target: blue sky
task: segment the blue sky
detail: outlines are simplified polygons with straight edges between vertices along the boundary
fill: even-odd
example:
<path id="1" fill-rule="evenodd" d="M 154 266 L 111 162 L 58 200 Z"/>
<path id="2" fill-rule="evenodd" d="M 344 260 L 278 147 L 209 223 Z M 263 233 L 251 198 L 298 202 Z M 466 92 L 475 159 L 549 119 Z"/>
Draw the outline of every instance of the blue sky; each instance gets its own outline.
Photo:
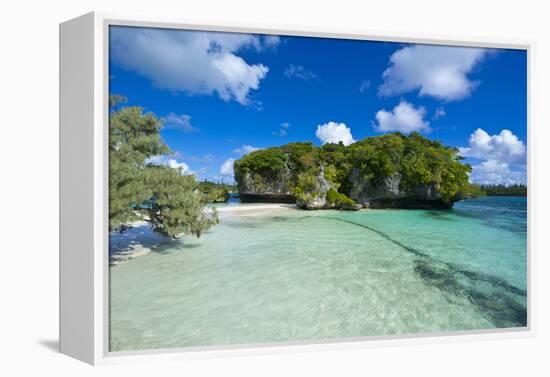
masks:
<path id="1" fill-rule="evenodd" d="M 129 105 L 137 105 L 165 119 L 162 137 L 174 153 L 169 156 L 156 156 L 151 162 L 182 168 L 184 173 L 194 173 L 198 179 L 232 182 L 232 161 L 253 150 L 298 141 L 311 141 L 317 145 L 341 141 L 348 144 L 366 137 L 397 131 L 406 133 L 417 131 L 428 137 L 459 148 L 461 153 L 474 168 L 470 180 L 481 183 L 525 183 L 527 124 L 526 52 L 518 50 L 498 50 L 300 37 L 287 37 L 123 27 L 112 27 L 110 49 L 110 93 L 127 95 Z"/>

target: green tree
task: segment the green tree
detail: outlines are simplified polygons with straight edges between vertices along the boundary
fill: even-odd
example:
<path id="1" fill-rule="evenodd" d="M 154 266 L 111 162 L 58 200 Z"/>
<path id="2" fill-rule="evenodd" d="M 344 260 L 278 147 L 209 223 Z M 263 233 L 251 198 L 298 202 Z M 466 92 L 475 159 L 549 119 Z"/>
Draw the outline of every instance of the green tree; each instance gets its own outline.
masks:
<path id="1" fill-rule="evenodd" d="M 203 208 L 203 195 L 198 188 L 198 184 L 193 176 L 187 175 L 181 175 L 179 171 L 168 167 L 160 166 L 149 166 L 144 170 L 145 186 L 150 187 L 152 195 L 146 206 L 150 222 L 156 231 L 166 236 L 175 237 L 181 234 L 194 235 L 198 237 L 212 226 L 219 222 L 215 208 Z"/>
<path id="2" fill-rule="evenodd" d="M 128 107 L 118 110 L 114 110 L 110 113 L 109 136 L 109 219 L 110 229 L 115 230 L 124 229 L 129 222 L 137 220 L 141 217 L 135 207 L 151 198 L 152 194 L 151 188 L 146 186 L 144 179 L 145 160 L 149 157 L 166 153 L 170 150 L 163 144 L 159 133 L 162 125 L 159 119 L 151 114 L 144 114 L 140 107 Z"/>
<path id="3" fill-rule="evenodd" d="M 144 218 L 150 222 L 154 230 L 168 236 L 174 237 L 182 233 L 200 236 L 207 228 L 217 222 L 216 212 L 207 215 L 202 206 L 201 196 L 198 192 L 194 177 L 182 176 L 179 171 L 165 167 L 156 167 L 146 163 L 147 159 L 154 156 L 170 153 L 169 149 L 163 142 L 160 135 L 162 121 L 152 113 L 144 113 L 141 107 L 127 107 L 117 108 L 118 104 L 125 102 L 122 96 L 112 96 L 109 102 L 113 106 L 110 114 L 109 127 L 109 230 L 124 230 L 130 222 Z"/>
<path id="4" fill-rule="evenodd" d="M 205 180 L 205 181 L 199 183 L 199 189 L 203 195 L 203 201 L 206 203 L 218 203 L 227 202 L 229 198 L 229 192 L 234 187 L 222 183 L 218 183 L 210 182 Z"/>

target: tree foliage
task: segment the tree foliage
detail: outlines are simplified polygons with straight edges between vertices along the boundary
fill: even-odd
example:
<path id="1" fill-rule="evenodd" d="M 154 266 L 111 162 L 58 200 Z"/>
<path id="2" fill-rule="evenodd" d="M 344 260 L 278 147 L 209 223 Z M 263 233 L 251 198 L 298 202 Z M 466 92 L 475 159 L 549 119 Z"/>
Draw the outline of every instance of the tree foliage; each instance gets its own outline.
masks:
<path id="1" fill-rule="evenodd" d="M 397 174 L 401 177 L 400 185 L 402 190 L 413 190 L 420 185 L 433 185 L 445 201 L 454 200 L 468 184 L 468 175 L 471 170 L 470 166 L 462 163 L 455 148 L 443 146 L 439 141 L 432 141 L 414 132 L 407 136 L 398 133 L 366 138 L 348 146 L 341 144 L 326 144 L 318 148 L 309 143 L 292 143 L 279 147 L 256 151 L 236 161 L 234 166 L 236 178 L 239 181 L 239 175 L 248 172 L 255 172 L 263 175 L 267 172 L 270 176 L 275 177 L 283 167 L 290 169 L 294 187 L 305 192 L 304 188 L 318 172 L 319 166 L 324 166 L 325 178 L 338 188 L 338 192 L 347 196 L 350 192 L 352 171 L 359 174 L 363 180 L 375 183 L 379 180 Z"/>
<path id="2" fill-rule="evenodd" d="M 352 207 L 356 204 L 355 203 L 352 199 L 349 198 L 345 195 L 333 189 L 328 190 L 326 200 L 331 204 L 333 204 L 340 208 L 345 207 Z"/>
<path id="3" fill-rule="evenodd" d="M 237 189 L 233 185 L 229 185 L 222 183 L 216 183 L 204 180 L 204 181 L 199 183 L 199 189 L 203 195 L 203 201 L 206 203 L 220 203 L 227 202 L 229 198 L 229 192 Z"/>
<path id="4" fill-rule="evenodd" d="M 481 197 L 486 196 L 486 192 L 481 189 L 480 185 L 476 184 L 469 183 L 469 184 L 463 186 L 459 193 L 459 197 L 462 199 L 469 199 Z"/>
<path id="5" fill-rule="evenodd" d="M 150 220 L 155 230 L 164 235 L 174 237 L 181 234 L 192 234 L 198 237 L 212 226 L 218 223 L 218 219 L 214 209 L 204 209 L 203 204 L 203 194 L 197 189 L 198 185 L 194 177 L 189 175 L 181 175 L 177 170 L 163 166 L 149 166 L 144 170 L 145 186 L 151 188 L 152 195 L 146 206 Z"/>
<path id="6" fill-rule="evenodd" d="M 145 218 L 150 222 L 154 230 L 165 235 L 173 237 L 182 234 L 191 234 L 199 236 L 217 221 L 216 212 L 204 211 L 202 197 L 197 188 L 198 184 L 192 176 L 182 176 L 179 171 L 171 168 L 155 166 L 146 163 L 147 159 L 154 156 L 170 153 L 169 149 L 163 142 L 160 135 L 162 121 L 152 113 L 144 113 L 141 107 L 128 107 L 116 108 L 126 100 L 120 96 L 113 96 L 110 100 L 111 108 L 109 124 L 109 230 L 123 230 L 133 221 Z"/>
<path id="7" fill-rule="evenodd" d="M 144 178 L 145 160 L 149 157 L 169 152 L 168 148 L 163 144 L 159 133 L 162 125 L 159 119 L 151 114 L 144 114 L 140 107 L 127 107 L 120 110 L 113 110 L 110 115 L 109 134 L 109 223 L 111 229 L 121 229 L 130 222 L 142 218 L 134 208 L 152 197 L 152 188 L 146 185 Z"/>

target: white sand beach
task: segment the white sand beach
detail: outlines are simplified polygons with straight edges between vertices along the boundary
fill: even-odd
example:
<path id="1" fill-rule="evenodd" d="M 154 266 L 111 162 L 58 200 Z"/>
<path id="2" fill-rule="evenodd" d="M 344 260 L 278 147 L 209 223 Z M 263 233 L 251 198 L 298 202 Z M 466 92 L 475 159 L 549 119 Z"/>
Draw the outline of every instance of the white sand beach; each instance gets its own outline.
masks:
<path id="1" fill-rule="evenodd" d="M 279 211 L 297 210 L 296 204 L 268 203 L 258 203 L 260 204 L 240 205 L 220 207 L 216 208 L 218 212 L 220 219 L 229 217 L 242 216 L 251 216 L 264 215 Z"/>

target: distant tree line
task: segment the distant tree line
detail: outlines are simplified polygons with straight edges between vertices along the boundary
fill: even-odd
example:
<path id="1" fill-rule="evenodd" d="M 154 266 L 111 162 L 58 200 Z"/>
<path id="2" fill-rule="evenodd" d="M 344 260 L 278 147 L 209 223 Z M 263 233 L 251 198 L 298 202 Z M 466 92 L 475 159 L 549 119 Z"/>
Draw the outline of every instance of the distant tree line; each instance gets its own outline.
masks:
<path id="1" fill-rule="evenodd" d="M 527 186 L 523 184 L 503 185 L 505 184 L 485 184 L 483 185 L 479 185 L 479 189 L 487 196 L 527 196 Z"/>
<path id="2" fill-rule="evenodd" d="M 198 187 L 204 196 L 205 201 L 208 203 L 220 203 L 227 202 L 230 196 L 230 192 L 236 192 L 236 185 L 232 185 L 223 183 L 216 183 L 209 181 L 205 179 L 205 180 L 199 183 Z"/>

